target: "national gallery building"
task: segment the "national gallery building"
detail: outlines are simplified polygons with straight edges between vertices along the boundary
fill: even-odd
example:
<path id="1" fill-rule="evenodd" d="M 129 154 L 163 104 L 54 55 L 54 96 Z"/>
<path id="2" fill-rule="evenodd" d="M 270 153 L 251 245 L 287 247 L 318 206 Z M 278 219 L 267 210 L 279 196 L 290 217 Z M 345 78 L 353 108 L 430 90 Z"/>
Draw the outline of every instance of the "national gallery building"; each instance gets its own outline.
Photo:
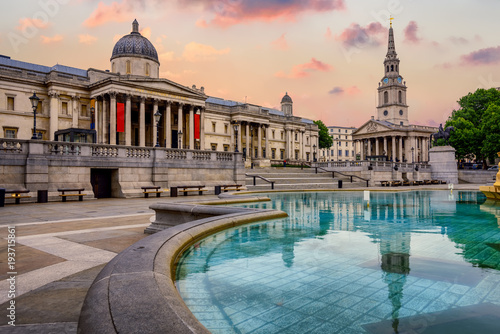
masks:
<path id="1" fill-rule="evenodd" d="M 203 87 L 187 87 L 159 76 L 159 63 L 157 51 L 151 42 L 139 33 L 139 24 L 134 20 L 131 33 L 121 38 L 113 48 L 110 60 L 111 71 L 94 69 L 85 70 L 59 65 L 49 67 L 14 60 L 6 56 L 0 56 L 0 135 L 4 138 L 30 139 L 34 132 L 33 112 L 30 99 L 34 91 L 39 99 L 36 115 L 36 134 L 40 139 L 126 146 L 176 148 L 213 151 L 242 152 L 247 165 L 269 166 L 272 161 L 314 161 L 318 149 L 318 128 L 311 120 L 293 116 L 293 101 L 286 93 L 281 102 L 281 111 L 256 105 L 225 100 L 208 96 Z"/>

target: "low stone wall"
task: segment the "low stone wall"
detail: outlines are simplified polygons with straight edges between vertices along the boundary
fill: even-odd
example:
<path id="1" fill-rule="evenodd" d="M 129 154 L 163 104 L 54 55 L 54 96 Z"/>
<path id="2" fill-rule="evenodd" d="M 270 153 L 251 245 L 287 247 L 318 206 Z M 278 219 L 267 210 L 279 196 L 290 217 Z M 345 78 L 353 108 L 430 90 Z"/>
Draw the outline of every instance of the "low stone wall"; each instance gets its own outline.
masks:
<path id="1" fill-rule="evenodd" d="M 28 189 L 34 201 L 38 190 L 48 190 L 49 199 L 59 199 L 57 188 L 84 188 L 88 198 L 94 198 L 91 176 L 92 170 L 108 170 L 113 173 L 110 180 L 112 197 L 142 197 L 141 187 L 154 185 L 166 188 L 181 185 L 204 185 L 211 187 L 222 184 L 245 184 L 244 165 L 241 153 L 170 149 L 147 147 L 134 147 L 30 140 L 0 139 L 0 187 L 8 189 Z"/>
<path id="2" fill-rule="evenodd" d="M 88 292 L 81 311 L 77 333 L 156 333 L 177 334 L 198 333 L 209 334 L 208 330 L 194 317 L 181 298 L 174 284 L 177 259 L 185 249 L 197 241 L 218 231 L 232 227 L 258 221 L 284 217 L 288 215 L 282 211 L 202 206 L 198 205 L 178 205 L 180 215 L 189 220 L 190 213 L 196 211 L 198 215 L 214 214 L 215 216 L 189 222 L 169 228 L 139 241 L 122 252 L 109 262 L 96 278 Z M 169 212 L 175 211 L 175 206 L 159 206 L 154 210 Z"/>
<path id="3" fill-rule="evenodd" d="M 459 181 L 466 183 L 481 184 L 492 184 L 495 182 L 494 179 L 498 171 L 478 170 L 458 170 L 458 175 Z"/>

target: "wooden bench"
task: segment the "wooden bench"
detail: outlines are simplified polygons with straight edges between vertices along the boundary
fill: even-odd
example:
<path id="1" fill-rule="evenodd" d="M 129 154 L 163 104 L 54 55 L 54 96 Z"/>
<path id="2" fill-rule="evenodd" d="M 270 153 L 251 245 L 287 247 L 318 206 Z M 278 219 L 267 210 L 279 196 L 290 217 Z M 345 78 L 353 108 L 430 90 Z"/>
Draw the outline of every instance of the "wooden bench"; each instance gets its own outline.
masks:
<path id="1" fill-rule="evenodd" d="M 20 199 L 23 198 L 31 198 L 31 196 L 29 195 L 23 195 L 21 194 L 26 194 L 30 192 L 29 190 L 6 190 L 5 193 L 7 194 L 11 194 L 11 197 L 15 199 L 15 204 L 20 204 Z"/>
<path id="2" fill-rule="evenodd" d="M 382 187 L 388 187 L 389 185 L 389 181 L 380 181 Z"/>
<path id="3" fill-rule="evenodd" d="M 190 192 L 197 192 L 200 194 L 198 195 L 203 195 L 203 191 L 207 191 L 209 189 L 202 189 L 206 186 L 205 185 L 201 185 L 199 186 L 178 186 L 176 187 L 178 192 L 183 192 L 185 197 Z"/>
<path id="4" fill-rule="evenodd" d="M 244 190 L 247 188 L 240 184 L 233 184 L 231 185 L 221 185 L 221 189 L 224 193 L 225 192 L 232 190 L 241 191 L 239 190 Z"/>
<path id="5" fill-rule="evenodd" d="M 77 196 L 79 197 L 79 201 L 83 201 L 83 196 L 88 195 L 81 192 L 84 191 L 84 188 L 59 188 L 58 191 L 62 193 L 58 196 L 62 197 L 62 202 L 66 202 L 66 198 L 72 196 Z M 74 193 L 68 194 L 65 192 L 77 192 L 79 193 Z"/>
<path id="6" fill-rule="evenodd" d="M 164 191 L 159 189 L 162 187 L 158 186 L 144 186 L 140 188 L 143 190 L 144 197 L 147 198 L 148 198 L 149 194 L 152 193 L 156 193 L 156 197 L 160 197 L 160 194 Z"/>
<path id="7" fill-rule="evenodd" d="M 402 184 L 402 182 L 400 181 L 390 181 L 390 186 L 401 186 Z"/>

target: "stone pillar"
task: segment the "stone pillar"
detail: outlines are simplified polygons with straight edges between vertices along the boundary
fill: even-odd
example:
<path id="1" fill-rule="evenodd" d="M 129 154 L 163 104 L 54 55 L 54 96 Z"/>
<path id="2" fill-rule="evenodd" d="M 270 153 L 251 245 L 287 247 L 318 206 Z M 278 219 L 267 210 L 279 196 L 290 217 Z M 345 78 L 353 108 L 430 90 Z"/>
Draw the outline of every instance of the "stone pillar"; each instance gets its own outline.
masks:
<path id="1" fill-rule="evenodd" d="M 231 128 L 229 129 L 230 135 L 230 144 L 229 151 L 235 152 L 236 142 L 236 133 L 234 129 L 234 125 L 232 122 L 234 121 L 230 121 L 229 127 Z"/>
<path id="2" fill-rule="evenodd" d="M 446 183 L 458 184 L 458 172 L 457 165 L 455 159 L 455 149 L 450 146 L 440 146 L 431 148 L 429 152 L 430 159 L 429 163 L 431 168 L 431 175 L 432 179 L 442 180 L 448 182 Z"/>
<path id="3" fill-rule="evenodd" d="M 191 105 L 189 111 L 189 148 L 190 150 L 194 150 L 195 147 L 194 142 L 194 134 L 195 130 L 194 129 L 194 105 Z"/>
<path id="4" fill-rule="evenodd" d="M 383 140 L 383 152 L 384 150 L 386 157 L 388 154 L 387 138 L 387 137 L 384 137 Z"/>
<path id="5" fill-rule="evenodd" d="M 103 95 L 103 138 L 102 143 L 105 144 L 109 144 L 108 137 L 108 133 L 109 129 L 108 125 L 109 125 L 108 121 L 109 107 L 108 102 L 105 95 Z"/>
<path id="6" fill-rule="evenodd" d="M 404 137 L 400 136 L 399 143 L 399 147 L 398 158 L 401 163 L 403 160 L 403 138 Z"/>
<path id="7" fill-rule="evenodd" d="M 72 126 L 73 128 L 77 128 L 79 127 L 79 123 L 80 97 L 76 95 L 72 96 L 72 109 L 71 107 L 72 113 Z"/>
<path id="8" fill-rule="evenodd" d="M 143 148 L 146 144 L 146 139 L 145 118 L 145 102 L 146 98 L 142 96 L 140 98 L 139 125 L 139 146 Z"/>
<path id="9" fill-rule="evenodd" d="M 155 121 L 154 116 L 158 111 L 158 107 L 159 101 L 158 99 L 154 99 L 153 104 L 153 111 L 151 117 L 151 123 L 153 127 L 152 136 L 152 146 L 156 146 L 158 135 L 158 127 Z M 161 146 L 161 145 L 159 142 L 158 144 Z"/>
<path id="10" fill-rule="evenodd" d="M 299 131 L 298 134 L 299 144 L 298 142 L 299 146 L 299 160 L 302 160 L 302 131 Z"/>
<path id="11" fill-rule="evenodd" d="M 380 155 L 379 148 L 379 138 L 375 138 L 375 155 L 379 156 Z"/>
<path id="12" fill-rule="evenodd" d="M 102 133 L 104 128 L 103 115 L 103 101 L 102 96 L 98 96 L 97 98 L 96 96 L 95 110 L 96 108 L 95 120 L 96 126 L 97 140 L 96 140 L 98 144 L 102 144 L 103 142 L 103 133 Z"/>
<path id="13" fill-rule="evenodd" d="M 242 126 L 241 122 L 239 123 L 238 124 L 238 128 L 237 141 L 238 151 L 241 152 L 242 152 Z"/>
<path id="14" fill-rule="evenodd" d="M 59 94 L 55 92 L 49 92 L 50 102 L 50 111 L 49 109 L 50 117 L 49 136 L 49 140 L 54 141 L 55 137 L 54 133 L 59 130 L 58 126 L 59 108 L 60 101 L 59 100 Z"/>
<path id="15" fill-rule="evenodd" d="M 290 152 L 290 131 L 287 129 L 285 129 L 285 160 L 289 160 Z"/>
<path id="16" fill-rule="evenodd" d="M 262 126 L 260 123 L 257 128 L 258 134 L 258 159 L 261 159 L 262 157 Z"/>
<path id="17" fill-rule="evenodd" d="M 178 139 L 179 149 L 182 149 L 183 147 L 183 138 L 184 134 L 183 127 L 183 104 L 181 103 L 179 103 L 178 108 L 178 131 L 179 135 Z"/>
<path id="18" fill-rule="evenodd" d="M 422 137 L 421 140 L 422 160 L 421 158 L 422 162 L 427 162 L 428 160 L 428 145 L 427 138 Z"/>
<path id="19" fill-rule="evenodd" d="M 200 149 L 205 151 L 205 109 L 206 108 L 202 107 L 200 109 Z M 241 143 L 241 133 L 240 135 L 239 150 L 242 150 Z M 242 131 L 241 128 L 240 131 Z"/>
<path id="20" fill-rule="evenodd" d="M 116 137 L 117 117 L 117 112 L 116 107 L 117 109 L 116 100 L 116 95 L 118 95 L 114 92 L 109 92 L 110 98 L 110 145 L 116 145 Z"/>
<path id="21" fill-rule="evenodd" d="M 131 140 L 132 135 L 131 120 L 131 95 L 127 94 L 125 98 L 125 145 L 127 146 L 131 146 L 132 141 Z"/>
<path id="22" fill-rule="evenodd" d="M 367 157 L 372 155 L 371 150 L 372 150 L 371 143 L 371 139 L 372 138 L 368 139 L 368 146 L 367 153 Z"/>
<path id="23" fill-rule="evenodd" d="M 366 139 L 364 139 L 360 141 L 361 151 L 360 149 L 361 155 L 361 161 L 362 161 L 366 160 L 365 151 L 365 145 Z M 336 152 L 335 153 L 337 156 L 337 161 L 338 159 L 337 150 L 337 146 L 336 148 Z"/>
<path id="24" fill-rule="evenodd" d="M 250 146 L 250 125 L 247 121 L 246 126 L 246 152 L 247 158 L 251 157 Z"/>
<path id="25" fill-rule="evenodd" d="M 394 136 L 392 136 L 392 140 L 391 157 L 394 162 L 396 161 L 397 154 L 396 156 L 396 137 Z"/>
<path id="26" fill-rule="evenodd" d="M 170 148 L 172 147 L 171 126 L 171 103 L 170 101 L 166 101 L 166 111 L 164 119 L 164 134 L 166 141 L 166 148 Z"/>

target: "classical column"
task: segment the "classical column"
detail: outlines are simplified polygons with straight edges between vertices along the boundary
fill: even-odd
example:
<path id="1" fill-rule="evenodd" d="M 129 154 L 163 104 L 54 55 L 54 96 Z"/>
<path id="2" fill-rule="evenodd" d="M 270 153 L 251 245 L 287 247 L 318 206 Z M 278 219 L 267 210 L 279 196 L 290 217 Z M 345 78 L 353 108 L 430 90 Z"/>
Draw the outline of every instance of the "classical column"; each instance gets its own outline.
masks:
<path id="1" fill-rule="evenodd" d="M 300 131 L 298 132 L 298 136 L 299 152 L 299 160 L 302 160 L 302 132 Z"/>
<path id="2" fill-rule="evenodd" d="M 394 162 L 396 161 L 397 154 L 396 156 L 396 137 L 394 136 L 392 136 L 392 140 L 391 157 Z"/>
<path id="3" fill-rule="evenodd" d="M 78 128 L 79 124 L 79 112 L 80 108 L 79 107 L 80 101 L 80 97 L 76 95 L 75 95 L 73 96 L 72 97 L 72 109 L 71 107 L 72 113 L 72 127 L 74 128 Z"/>
<path id="4" fill-rule="evenodd" d="M 364 139 L 360 141 L 361 151 L 360 149 L 361 161 L 364 161 L 365 159 L 365 139 Z M 337 155 L 337 149 L 336 147 L 336 151 L 335 154 Z M 338 160 L 338 156 L 337 156 L 337 160 Z"/>
<path id="5" fill-rule="evenodd" d="M 271 130 L 269 125 L 265 125 L 265 158 L 267 159 L 271 159 L 271 152 L 269 146 L 269 139 Z"/>
<path id="6" fill-rule="evenodd" d="M 204 107 L 200 107 L 200 149 L 205 151 L 205 109 Z M 240 135 L 240 143 L 239 150 L 242 150 L 241 143 L 241 133 Z M 240 132 L 242 131 L 240 128 Z"/>
<path id="7" fill-rule="evenodd" d="M 236 134 L 234 128 L 234 121 L 230 121 L 229 125 L 230 129 L 229 128 L 230 136 L 230 146 L 229 151 L 235 152 L 236 142 Z"/>
<path id="8" fill-rule="evenodd" d="M 182 149 L 183 147 L 183 137 L 184 133 L 183 128 L 183 104 L 181 103 L 179 103 L 178 108 L 178 133 L 179 135 L 178 139 L 179 147 L 177 148 Z"/>
<path id="9" fill-rule="evenodd" d="M 125 98 L 125 145 L 127 146 L 131 146 L 132 141 L 131 140 L 131 132 L 132 134 L 131 125 L 131 95 L 127 94 Z"/>
<path id="10" fill-rule="evenodd" d="M 375 155 L 378 156 L 379 156 L 379 138 L 375 138 Z"/>
<path id="11" fill-rule="evenodd" d="M 105 144 L 109 144 L 108 138 L 109 126 L 108 119 L 109 111 L 109 107 L 108 102 L 106 98 L 106 95 L 103 95 L 103 129 L 102 134 L 103 132 L 103 138 L 102 143 Z"/>
<path id="12" fill-rule="evenodd" d="M 386 157 L 388 154 L 388 152 L 387 148 L 388 150 L 387 143 L 387 137 L 384 137 L 383 140 L 383 152 L 384 150 Z"/>
<path id="13" fill-rule="evenodd" d="M 171 103 L 170 101 L 166 101 L 166 113 L 164 119 L 164 133 L 166 141 L 166 148 L 171 148 L 172 146 L 171 127 Z"/>
<path id="14" fill-rule="evenodd" d="M 286 129 L 285 130 L 285 156 L 285 160 L 289 160 L 290 152 L 290 130 Z"/>
<path id="15" fill-rule="evenodd" d="M 116 137 L 117 117 L 116 92 L 111 92 L 109 93 L 110 97 L 110 145 L 116 145 Z"/>
<path id="16" fill-rule="evenodd" d="M 96 97 L 95 109 L 96 109 L 95 119 L 97 138 L 97 143 L 102 145 L 103 141 L 103 133 L 102 133 L 104 128 L 103 115 L 103 100 L 102 96 L 97 96 L 99 97 Z"/>
<path id="17" fill-rule="evenodd" d="M 251 157 L 250 146 L 250 125 L 247 121 L 246 126 L 246 156 L 247 158 Z"/>
<path id="18" fill-rule="evenodd" d="M 399 152 L 398 157 L 400 162 L 404 161 L 403 160 L 403 138 L 404 137 L 400 136 L 399 143 Z"/>
<path id="19" fill-rule="evenodd" d="M 372 155 L 371 150 L 372 150 L 371 143 L 371 139 L 372 138 L 368 139 L 368 146 L 367 153 L 367 157 Z"/>
<path id="20" fill-rule="evenodd" d="M 55 137 L 54 133 L 59 130 L 58 129 L 59 106 L 59 94 L 55 92 L 52 91 L 48 94 L 50 98 L 50 119 L 49 134 L 49 138 L 52 142 L 55 138 Z"/>
<path id="21" fill-rule="evenodd" d="M 258 134 L 258 159 L 261 159 L 262 157 L 262 124 L 259 124 L 257 128 Z"/>
<path id="22" fill-rule="evenodd" d="M 427 162 L 429 160 L 427 159 L 428 153 L 427 154 L 428 147 L 427 138 L 422 137 L 421 140 L 422 160 L 421 158 L 422 163 L 423 162 Z"/>
<path id="23" fill-rule="evenodd" d="M 191 105 L 189 111 L 189 148 L 190 150 L 194 150 L 194 109 L 194 105 Z"/>
<path id="24" fill-rule="evenodd" d="M 141 95 L 140 100 L 139 122 L 139 146 L 143 148 L 146 144 L 146 137 L 145 116 L 145 103 L 146 99 L 143 95 L 142 97 Z"/>
<path id="25" fill-rule="evenodd" d="M 305 142 L 304 138 L 305 134 L 305 132 L 304 130 L 301 134 L 301 159 L 304 160 L 305 160 Z"/>

